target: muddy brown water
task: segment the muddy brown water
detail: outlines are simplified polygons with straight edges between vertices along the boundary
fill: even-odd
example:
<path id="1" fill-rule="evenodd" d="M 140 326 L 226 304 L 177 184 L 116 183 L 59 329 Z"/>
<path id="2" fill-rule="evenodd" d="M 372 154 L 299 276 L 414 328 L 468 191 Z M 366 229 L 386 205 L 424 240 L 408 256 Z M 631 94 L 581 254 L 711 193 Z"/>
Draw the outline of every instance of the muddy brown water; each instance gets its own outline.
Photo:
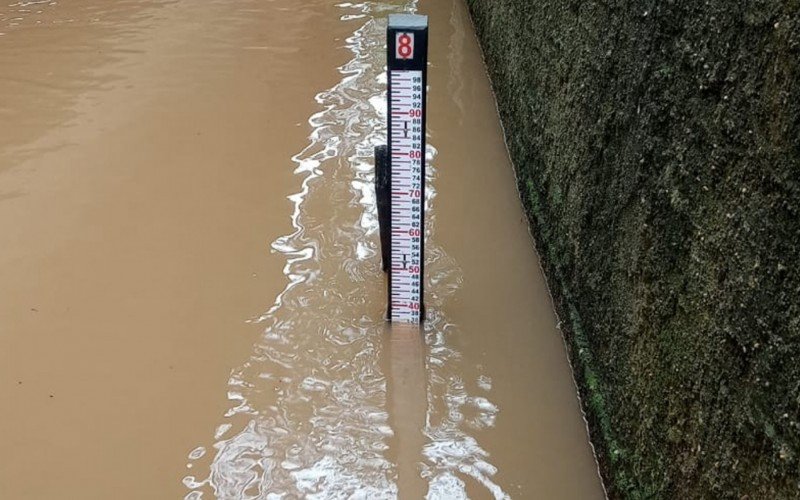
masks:
<path id="1" fill-rule="evenodd" d="M 517 195 L 490 88 L 466 10 L 459 0 L 336 2 L 318 0 L 142 1 L 72 0 L 68 2 L 20 2 L 0 7 L 0 396 L 0 498 L 226 498 L 603 498 L 603 494 L 561 337 Z M 387 14 L 407 11 L 431 16 L 428 177 L 427 320 L 422 330 L 385 326 L 385 279 L 380 269 L 372 169 L 372 147 L 385 140 L 384 28 Z"/>

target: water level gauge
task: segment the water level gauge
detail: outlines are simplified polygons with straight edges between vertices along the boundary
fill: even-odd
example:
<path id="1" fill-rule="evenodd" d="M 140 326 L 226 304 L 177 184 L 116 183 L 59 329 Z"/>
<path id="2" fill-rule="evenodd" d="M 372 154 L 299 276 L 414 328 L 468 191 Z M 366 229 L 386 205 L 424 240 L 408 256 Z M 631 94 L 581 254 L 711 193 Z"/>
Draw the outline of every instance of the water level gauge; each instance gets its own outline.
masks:
<path id="1" fill-rule="evenodd" d="M 390 15 L 387 34 L 388 98 L 388 190 L 389 248 L 388 256 L 389 288 L 389 319 L 393 322 L 418 323 L 423 319 L 424 233 L 426 96 L 428 29 L 427 16 L 411 15 Z"/>

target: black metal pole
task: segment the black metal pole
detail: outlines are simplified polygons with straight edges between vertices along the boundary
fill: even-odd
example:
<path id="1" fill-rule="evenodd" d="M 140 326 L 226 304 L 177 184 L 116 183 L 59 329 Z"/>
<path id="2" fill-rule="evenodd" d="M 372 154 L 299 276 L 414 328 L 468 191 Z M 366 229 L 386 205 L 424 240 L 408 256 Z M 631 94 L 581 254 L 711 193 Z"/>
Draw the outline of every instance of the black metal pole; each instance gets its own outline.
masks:
<path id="1" fill-rule="evenodd" d="M 375 146 L 374 152 L 375 156 L 375 185 L 379 227 L 381 250 L 382 270 L 388 273 L 391 259 L 390 255 L 391 243 L 390 235 L 391 225 L 390 200 L 391 192 L 388 151 L 388 146 L 385 145 Z"/>

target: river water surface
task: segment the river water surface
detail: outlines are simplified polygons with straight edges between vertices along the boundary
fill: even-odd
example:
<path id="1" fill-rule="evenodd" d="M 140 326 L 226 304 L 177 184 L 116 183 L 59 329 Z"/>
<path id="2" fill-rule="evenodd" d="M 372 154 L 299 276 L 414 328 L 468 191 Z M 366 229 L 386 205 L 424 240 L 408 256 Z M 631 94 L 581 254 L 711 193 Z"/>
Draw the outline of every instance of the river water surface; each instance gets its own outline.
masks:
<path id="1" fill-rule="evenodd" d="M 0 458 L 0 498 L 224 498 L 603 498 L 602 490 L 561 336 L 519 201 L 491 91 L 466 9 L 460 0 L 337 2 L 319 0 L 127 1 L 72 0 L 14 3 L 0 8 L 0 396 L 4 402 L 0 430 L 5 453 Z M 384 321 L 386 279 L 381 271 L 373 179 L 372 147 L 385 142 L 385 28 L 388 13 L 419 12 L 430 16 L 426 277 L 427 320 L 422 328 L 389 328 Z"/>

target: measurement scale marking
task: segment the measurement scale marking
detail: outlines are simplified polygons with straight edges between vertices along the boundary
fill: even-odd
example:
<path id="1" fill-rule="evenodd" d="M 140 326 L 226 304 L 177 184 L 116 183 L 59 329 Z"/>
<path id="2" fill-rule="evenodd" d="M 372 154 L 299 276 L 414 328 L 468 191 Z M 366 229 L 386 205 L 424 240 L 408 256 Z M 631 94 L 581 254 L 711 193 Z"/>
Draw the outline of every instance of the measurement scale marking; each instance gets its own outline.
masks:
<path id="1" fill-rule="evenodd" d="M 401 322 L 418 322 L 420 317 L 421 301 L 419 290 L 421 278 L 422 244 L 422 183 L 421 178 L 423 154 L 422 121 L 422 72 L 414 70 L 390 70 L 391 130 L 392 186 L 391 191 L 392 205 L 391 212 L 392 266 L 391 295 L 392 301 L 391 320 Z"/>

